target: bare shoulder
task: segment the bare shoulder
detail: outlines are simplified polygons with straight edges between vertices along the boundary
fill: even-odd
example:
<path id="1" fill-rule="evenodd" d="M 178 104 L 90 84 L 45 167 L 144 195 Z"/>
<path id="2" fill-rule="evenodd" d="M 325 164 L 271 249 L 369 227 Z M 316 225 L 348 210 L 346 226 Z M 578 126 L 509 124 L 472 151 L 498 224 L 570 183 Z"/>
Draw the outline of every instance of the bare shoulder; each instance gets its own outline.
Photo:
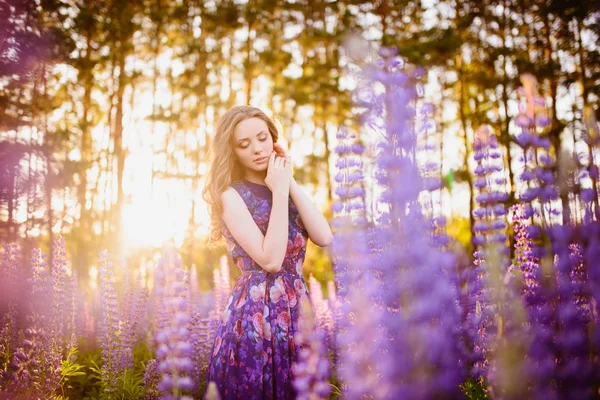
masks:
<path id="1" fill-rule="evenodd" d="M 242 210 L 247 209 L 247 208 L 242 198 L 238 192 L 234 188 L 230 186 L 221 194 L 221 199 L 224 213 L 230 213 Z"/>

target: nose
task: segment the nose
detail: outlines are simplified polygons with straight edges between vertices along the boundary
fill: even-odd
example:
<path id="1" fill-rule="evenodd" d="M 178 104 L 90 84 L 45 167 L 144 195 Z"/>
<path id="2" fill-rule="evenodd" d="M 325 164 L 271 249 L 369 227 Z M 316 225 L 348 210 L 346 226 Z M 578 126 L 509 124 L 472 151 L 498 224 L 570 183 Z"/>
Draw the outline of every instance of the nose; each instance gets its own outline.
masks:
<path id="1" fill-rule="evenodd" d="M 258 155 L 259 154 L 262 152 L 262 149 L 260 145 L 261 144 L 255 143 L 253 149 L 254 154 Z"/>

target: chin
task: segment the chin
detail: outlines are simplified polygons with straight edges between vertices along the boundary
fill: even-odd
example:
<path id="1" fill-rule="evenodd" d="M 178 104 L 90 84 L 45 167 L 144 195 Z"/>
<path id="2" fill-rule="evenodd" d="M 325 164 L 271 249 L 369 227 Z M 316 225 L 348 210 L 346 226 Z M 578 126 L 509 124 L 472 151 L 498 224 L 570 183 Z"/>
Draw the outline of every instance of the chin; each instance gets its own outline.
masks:
<path id="1" fill-rule="evenodd" d="M 268 163 L 263 164 L 265 165 L 253 165 L 245 168 L 258 172 L 266 171 L 268 168 Z"/>

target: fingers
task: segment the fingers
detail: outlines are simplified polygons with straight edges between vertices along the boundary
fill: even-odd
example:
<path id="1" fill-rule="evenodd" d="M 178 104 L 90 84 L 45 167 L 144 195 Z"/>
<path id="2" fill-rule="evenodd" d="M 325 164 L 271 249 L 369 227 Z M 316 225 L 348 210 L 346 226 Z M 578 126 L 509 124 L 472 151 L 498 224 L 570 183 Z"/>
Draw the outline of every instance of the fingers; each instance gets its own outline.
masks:
<path id="1" fill-rule="evenodd" d="M 274 165 L 276 156 L 275 153 L 271 153 L 269 161 L 269 167 L 272 167 Z"/>
<path id="2" fill-rule="evenodd" d="M 285 158 L 285 166 L 290 169 L 291 169 L 292 161 L 290 154 L 289 156 L 288 154 Z"/>
<path id="3" fill-rule="evenodd" d="M 274 143 L 274 149 L 280 157 L 286 157 L 286 153 L 283 147 L 283 146 L 278 143 Z"/>

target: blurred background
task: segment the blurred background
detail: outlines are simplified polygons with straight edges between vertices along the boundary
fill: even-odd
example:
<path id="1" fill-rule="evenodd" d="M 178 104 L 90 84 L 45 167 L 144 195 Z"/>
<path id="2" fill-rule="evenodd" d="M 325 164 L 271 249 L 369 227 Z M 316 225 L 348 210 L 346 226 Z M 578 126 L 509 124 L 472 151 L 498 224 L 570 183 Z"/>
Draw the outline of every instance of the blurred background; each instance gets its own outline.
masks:
<path id="1" fill-rule="evenodd" d="M 66 239 L 70 270 L 81 282 L 95 287 L 100 251 L 107 248 L 122 263 L 137 270 L 142 281 L 157 262 L 160 252 L 166 247 L 177 248 L 186 266 L 196 266 L 200 284 L 205 290 L 212 286 L 212 273 L 226 249 L 206 247 L 209 218 L 201 193 L 209 160 L 207 154 L 219 116 L 233 105 L 250 104 L 264 109 L 280 121 L 283 142 L 294 158 L 296 179 L 329 218 L 331 210 L 336 134 L 341 127 L 358 127 L 350 93 L 356 87 L 354 69 L 379 46 L 397 47 L 408 63 L 423 66 L 427 72 L 424 97 L 435 105 L 437 155 L 445 185 L 438 203 L 448 219 L 448 233 L 471 254 L 473 187 L 472 145 L 475 129 L 482 124 L 490 124 L 506 157 L 509 189 L 514 200 L 517 150 L 514 119 L 518 114 L 519 75 L 528 72 L 538 77 L 539 92 L 545 97 L 550 121 L 548 136 L 555 147 L 584 158 L 589 151 L 582 136 L 586 120 L 597 118 L 600 88 L 599 15 L 598 1 L 486 0 L 477 1 L 427 0 L 334 1 L 314 0 L 286 1 L 273 0 L 221 1 L 184 0 L 0 0 L 0 243 L 18 242 L 25 251 L 37 247 L 48 250 L 58 234 Z M 310 245 L 304 271 L 323 282 L 333 278 L 329 251 Z"/>

